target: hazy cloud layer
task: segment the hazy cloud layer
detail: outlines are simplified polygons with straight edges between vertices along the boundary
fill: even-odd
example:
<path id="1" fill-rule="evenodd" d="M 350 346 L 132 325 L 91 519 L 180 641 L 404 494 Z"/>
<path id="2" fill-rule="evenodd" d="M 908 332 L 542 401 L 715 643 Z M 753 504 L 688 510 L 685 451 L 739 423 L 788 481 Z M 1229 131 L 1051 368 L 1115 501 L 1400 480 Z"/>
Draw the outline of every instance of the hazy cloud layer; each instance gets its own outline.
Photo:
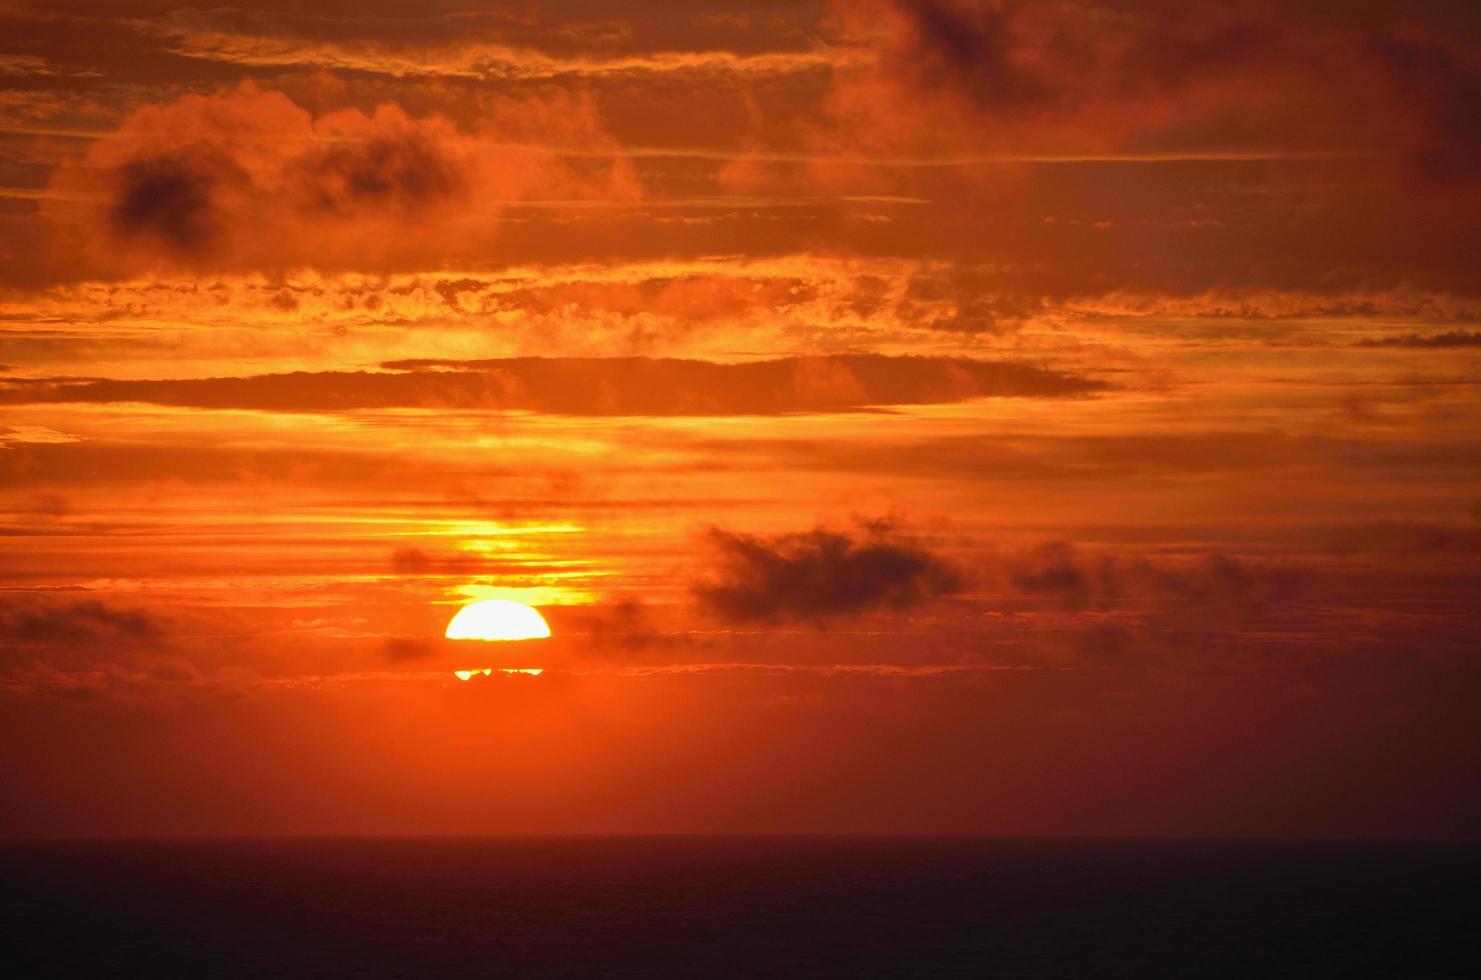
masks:
<path id="1" fill-rule="evenodd" d="M 1456 330 L 1438 334 L 1424 335 L 1413 333 L 1396 337 L 1374 338 L 1365 339 L 1358 342 L 1358 346 L 1370 348 L 1437 349 L 1481 347 L 1481 332 Z"/>
<path id="2" fill-rule="evenodd" d="M 833 411 L 884 405 L 947 403 L 988 396 L 1069 397 L 1105 390 L 1104 383 L 1023 363 L 944 358 L 842 355 L 729 365 L 697 361 L 642 359 L 515 359 L 462 362 L 418 361 L 390 362 L 388 372 L 330 372 L 168 381 L 1 382 L 0 401 L 16 404 L 68 402 L 146 402 L 164 405 L 280 411 L 336 411 L 397 407 L 519 410 L 574 415 L 714 415 Z"/>
<path id="3" fill-rule="evenodd" d="M 158 640 L 163 633 L 155 617 L 140 609 L 114 606 L 95 600 L 61 603 L 19 602 L 7 599 L 0 607 L 0 643 L 26 645 L 80 647 L 100 645 L 129 647 Z"/>
<path id="4" fill-rule="evenodd" d="M 1249 612 L 1270 604 L 1296 598 L 1311 575 L 1301 567 L 1287 563 L 1251 562 L 1219 554 L 1209 554 L 1182 561 L 1153 561 L 1141 556 L 1108 554 L 1088 555 L 1066 542 L 1049 542 L 1009 560 L 1004 572 L 1013 588 L 1024 594 L 1057 601 L 1072 609 L 1147 605 L 1163 611 L 1185 607 L 1199 610 L 1198 615 L 1207 615 L 1210 610 Z"/>

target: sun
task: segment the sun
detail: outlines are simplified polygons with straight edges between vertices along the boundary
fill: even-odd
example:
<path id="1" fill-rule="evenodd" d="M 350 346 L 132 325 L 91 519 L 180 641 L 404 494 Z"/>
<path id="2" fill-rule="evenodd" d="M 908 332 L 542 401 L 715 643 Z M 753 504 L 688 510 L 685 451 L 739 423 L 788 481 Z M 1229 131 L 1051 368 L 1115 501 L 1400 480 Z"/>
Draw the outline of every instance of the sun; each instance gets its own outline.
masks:
<path id="1" fill-rule="evenodd" d="M 516 641 L 551 637 L 549 626 L 537 610 L 523 603 L 501 599 L 492 599 L 473 603 L 460 609 L 449 622 L 445 632 L 446 638 L 462 640 Z"/>

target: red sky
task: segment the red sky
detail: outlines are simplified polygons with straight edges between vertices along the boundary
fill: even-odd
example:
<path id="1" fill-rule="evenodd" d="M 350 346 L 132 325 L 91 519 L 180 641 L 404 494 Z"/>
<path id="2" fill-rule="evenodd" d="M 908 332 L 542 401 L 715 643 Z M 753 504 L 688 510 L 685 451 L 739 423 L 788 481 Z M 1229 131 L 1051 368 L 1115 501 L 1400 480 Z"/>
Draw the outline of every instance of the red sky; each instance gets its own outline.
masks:
<path id="1" fill-rule="evenodd" d="M 1127 0 L 624 3 L 63 3 L 0 3 L 0 758 L 8 783 L 0 834 L 643 832 L 926 832 L 1466 837 L 1481 819 L 1478 635 L 1481 616 L 1481 9 L 1471 2 Z M 551 621 L 552 639 L 500 645 L 441 638 L 454 610 L 484 596 L 531 602 Z M 457 678 L 455 668 L 543 667 L 543 674 Z"/>

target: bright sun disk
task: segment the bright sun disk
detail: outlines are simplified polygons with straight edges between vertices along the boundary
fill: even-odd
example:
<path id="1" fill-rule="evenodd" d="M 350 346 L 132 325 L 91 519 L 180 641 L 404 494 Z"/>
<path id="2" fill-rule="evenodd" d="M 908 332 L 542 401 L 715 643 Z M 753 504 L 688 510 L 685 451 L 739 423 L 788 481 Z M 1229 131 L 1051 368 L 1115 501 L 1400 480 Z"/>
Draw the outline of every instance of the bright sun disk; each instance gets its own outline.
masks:
<path id="1" fill-rule="evenodd" d="M 497 641 L 515 641 L 544 638 L 551 636 L 549 626 L 537 610 L 525 604 L 510 600 L 491 599 L 473 603 L 459 610 L 448 624 L 444 635 L 450 639 Z"/>

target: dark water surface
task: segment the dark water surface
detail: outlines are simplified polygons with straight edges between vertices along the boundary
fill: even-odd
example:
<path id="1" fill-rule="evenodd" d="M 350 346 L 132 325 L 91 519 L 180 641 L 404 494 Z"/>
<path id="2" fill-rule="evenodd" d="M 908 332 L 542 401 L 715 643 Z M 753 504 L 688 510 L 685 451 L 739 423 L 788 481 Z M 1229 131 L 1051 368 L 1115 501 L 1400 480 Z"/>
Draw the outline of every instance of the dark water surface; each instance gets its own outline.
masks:
<path id="1" fill-rule="evenodd" d="M 950 976 L 1029 978 L 1481 977 L 1481 845 L 819 838 L 657 838 L 344 839 L 0 844 L 0 911 L 6 976 L 197 977 L 495 977 Z"/>

